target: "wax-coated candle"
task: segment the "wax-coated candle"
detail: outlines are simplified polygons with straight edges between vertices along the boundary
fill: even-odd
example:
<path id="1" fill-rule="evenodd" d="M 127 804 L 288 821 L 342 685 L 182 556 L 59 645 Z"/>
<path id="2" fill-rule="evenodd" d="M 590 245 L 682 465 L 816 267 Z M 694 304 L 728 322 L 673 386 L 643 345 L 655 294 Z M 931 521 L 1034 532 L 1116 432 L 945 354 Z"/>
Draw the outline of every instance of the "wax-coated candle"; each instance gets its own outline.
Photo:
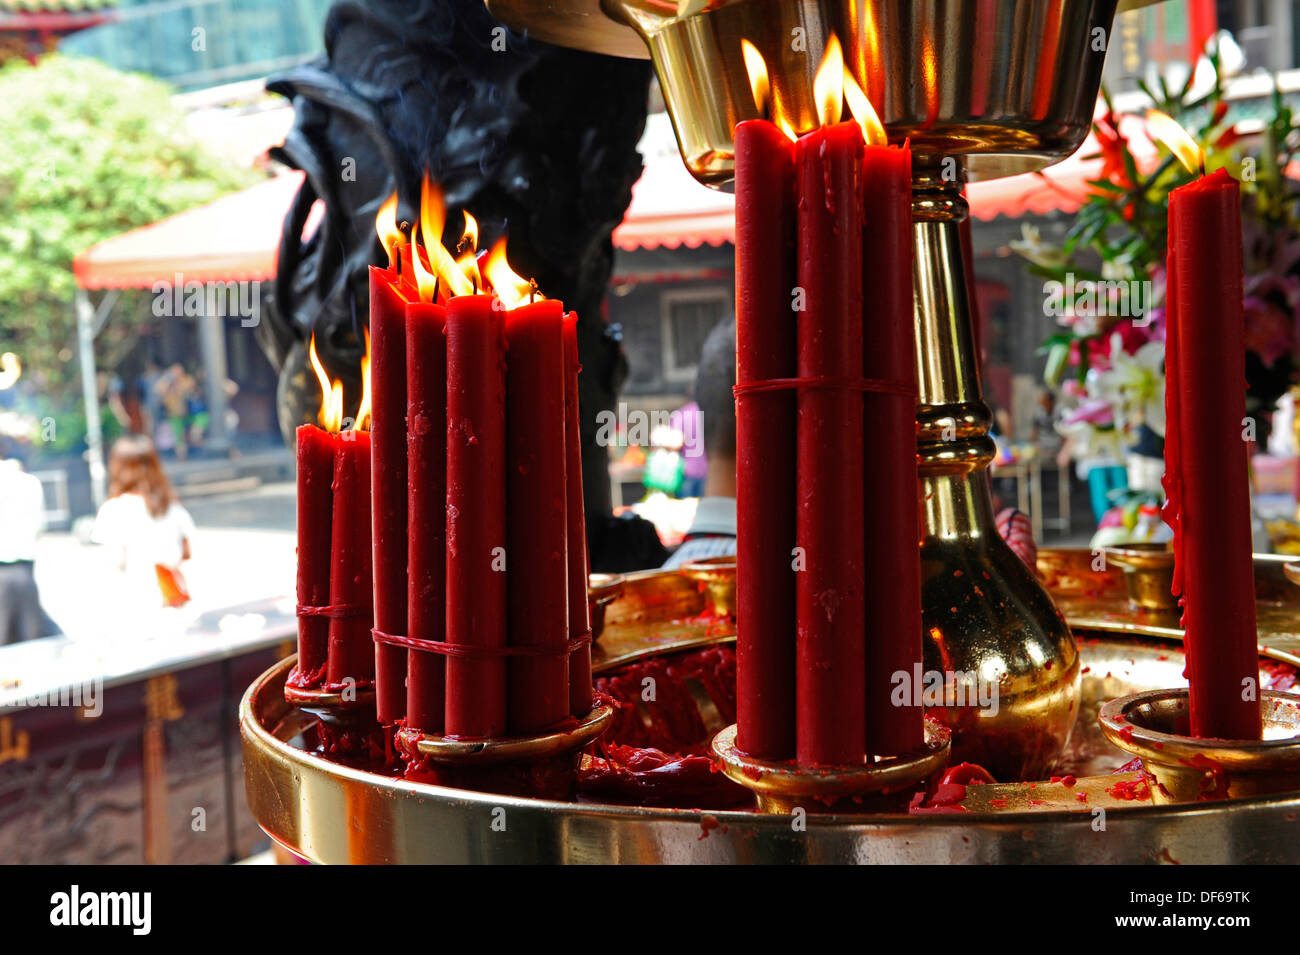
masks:
<path id="1" fill-rule="evenodd" d="M 567 538 L 566 546 L 569 635 L 571 640 L 591 637 L 590 610 L 587 599 L 589 572 L 582 476 L 582 455 L 578 391 L 578 376 L 580 372 L 576 312 L 564 315 L 563 330 L 565 358 L 564 428 L 565 468 L 567 493 L 566 508 Z M 571 714 L 579 718 L 591 711 L 593 688 L 590 644 L 584 644 L 573 651 L 569 658 L 569 689 Z"/>
<path id="2" fill-rule="evenodd" d="M 737 745 L 749 754 L 766 759 L 788 759 L 795 755 L 795 573 L 793 568 L 795 537 L 795 394 L 793 390 L 745 393 L 736 399 L 737 537 Z M 750 120 L 736 126 L 736 312 L 737 384 L 796 377 L 795 253 L 794 170 L 792 144 L 783 132 L 767 120 Z"/>
<path id="3" fill-rule="evenodd" d="M 494 308 L 492 295 L 465 295 L 450 299 L 446 313 L 447 387 L 447 587 L 447 642 L 488 652 L 453 653 L 447 660 L 445 733 L 461 737 L 503 736 L 507 728 L 506 659 L 489 653 L 505 646 L 507 589 L 504 370 L 502 313 Z"/>
<path id="4" fill-rule="evenodd" d="M 297 602 L 302 608 L 324 608 L 330 603 L 330 575 L 333 496 L 331 488 L 333 480 L 335 452 L 338 437 L 311 424 L 303 424 L 296 431 L 297 496 Z M 298 618 L 298 663 L 294 684 L 303 688 L 319 687 L 325 678 L 328 653 L 329 618 L 323 615 L 307 613 Z"/>
<path id="5" fill-rule="evenodd" d="M 923 741 L 923 709 L 909 696 L 902 705 L 894 705 L 895 673 L 911 674 L 922 658 L 919 502 L 918 498 L 915 345 L 912 274 L 911 161 L 908 148 L 868 145 L 863 154 L 864 233 L 863 246 L 863 376 L 901 385 L 908 395 L 885 390 L 863 392 L 863 446 L 868 449 L 863 481 L 866 640 L 866 753 L 891 756 L 919 748 Z"/>
<path id="6" fill-rule="evenodd" d="M 1192 735 L 1205 738 L 1258 739 L 1262 733 L 1246 440 L 1241 211 L 1238 183 L 1223 169 L 1171 192 L 1169 204 L 1166 367 L 1166 519 L 1175 532 L 1175 593 L 1181 593 Z"/>
<path id="7" fill-rule="evenodd" d="M 372 608 L 371 487 L 371 445 L 369 432 L 347 431 L 339 435 L 335 451 L 332 490 L 330 601 L 327 682 L 331 687 L 354 687 L 373 682 L 375 660 L 371 630 L 374 626 Z"/>
<path id="8" fill-rule="evenodd" d="M 384 633 L 401 634 L 407 633 L 407 465 L 405 300 L 399 289 L 397 272 L 371 267 L 369 271 L 372 411 L 371 436 L 372 524 L 375 628 Z M 375 646 L 375 681 L 377 718 L 388 726 L 405 716 L 406 703 L 407 650 L 378 642 Z"/>
<path id="9" fill-rule="evenodd" d="M 865 744 L 863 533 L 846 532 L 846 528 L 863 528 L 863 398 L 853 385 L 862 377 L 863 345 L 861 135 L 857 124 L 844 123 L 818 128 L 795 143 L 797 246 L 796 273 L 805 308 L 797 317 L 798 376 L 823 380 L 799 391 L 797 420 L 796 573 L 796 694 L 797 716 L 796 754 L 800 763 L 861 763 Z"/>
<path id="10" fill-rule="evenodd" d="M 406 356 L 408 503 L 408 636 L 419 639 L 441 641 L 446 637 L 446 382 L 445 307 L 428 303 L 412 303 L 406 307 Z M 445 661 L 441 655 L 413 649 L 408 654 L 406 727 L 437 735 L 442 732 L 445 718 Z"/>
<path id="11" fill-rule="evenodd" d="M 568 655 L 564 652 L 568 639 L 565 454 L 565 356 L 561 302 L 548 300 L 520 306 L 505 312 L 507 457 L 507 552 L 510 563 L 507 629 L 508 645 L 546 651 L 546 655 L 524 655 L 510 658 L 508 669 L 508 724 L 511 735 L 534 733 L 569 716 Z"/>

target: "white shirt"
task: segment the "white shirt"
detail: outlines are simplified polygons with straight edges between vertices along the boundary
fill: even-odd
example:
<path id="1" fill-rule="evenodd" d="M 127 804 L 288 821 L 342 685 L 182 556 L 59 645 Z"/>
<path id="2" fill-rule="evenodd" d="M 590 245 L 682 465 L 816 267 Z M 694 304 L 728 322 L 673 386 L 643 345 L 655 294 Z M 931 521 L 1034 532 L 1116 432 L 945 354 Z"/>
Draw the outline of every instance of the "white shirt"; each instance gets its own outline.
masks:
<path id="1" fill-rule="evenodd" d="M 687 533 L 687 538 L 663 565 L 663 569 L 676 568 L 687 562 L 721 556 L 730 556 L 736 554 L 736 500 L 729 497 L 704 497 L 699 500 L 694 519 Z"/>
<path id="2" fill-rule="evenodd" d="M 152 581 L 156 579 L 155 564 L 177 569 L 183 558 L 184 540 L 194 538 L 195 526 L 189 512 L 180 503 L 172 503 L 165 514 L 156 518 L 150 515 L 143 497 L 136 494 L 123 494 L 105 501 L 99 510 L 91 536 L 93 542 L 122 549 L 125 563 L 124 569 L 129 576 L 139 575 Z"/>
<path id="3" fill-rule="evenodd" d="M 37 538 L 44 524 L 44 497 L 40 479 L 24 471 L 17 459 L 0 460 L 0 563 L 35 560 Z"/>

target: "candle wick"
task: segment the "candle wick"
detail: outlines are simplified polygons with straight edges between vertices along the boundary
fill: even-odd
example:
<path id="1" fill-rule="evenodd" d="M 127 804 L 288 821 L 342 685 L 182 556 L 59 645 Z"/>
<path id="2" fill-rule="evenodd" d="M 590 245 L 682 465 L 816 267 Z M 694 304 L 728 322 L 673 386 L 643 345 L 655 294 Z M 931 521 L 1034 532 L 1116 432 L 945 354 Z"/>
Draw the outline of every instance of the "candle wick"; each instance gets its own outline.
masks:
<path id="1" fill-rule="evenodd" d="M 458 242 L 456 251 L 459 256 L 473 249 L 468 236 L 462 236 Z"/>
<path id="2" fill-rule="evenodd" d="M 530 304 L 533 304 L 539 291 L 538 285 L 535 279 L 531 278 L 529 280 L 529 300 Z"/>

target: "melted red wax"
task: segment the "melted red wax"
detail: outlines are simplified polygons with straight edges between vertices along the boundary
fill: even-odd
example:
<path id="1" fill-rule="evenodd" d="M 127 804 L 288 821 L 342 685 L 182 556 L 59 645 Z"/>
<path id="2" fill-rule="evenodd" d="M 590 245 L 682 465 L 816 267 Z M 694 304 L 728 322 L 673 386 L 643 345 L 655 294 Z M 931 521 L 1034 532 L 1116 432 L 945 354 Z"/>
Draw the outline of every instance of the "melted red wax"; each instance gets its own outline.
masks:
<path id="1" fill-rule="evenodd" d="M 1107 788 L 1107 793 L 1113 797 L 1120 800 L 1145 802 L 1150 800 L 1150 787 L 1148 779 L 1145 775 L 1136 779 L 1118 781 L 1115 785 Z"/>
<path id="2" fill-rule="evenodd" d="M 970 812 L 967 808 L 960 804 L 965 797 L 966 786 L 958 784 L 941 784 L 936 789 L 934 797 L 928 800 L 925 793 L 919 792 L 914 795 L 908 807 L 908 815 L 959 813 Z"/>
<path id="3" fill-rule="evenodd" d="M 993 776 L 984 768 L 976 764 L 968 762 L 963 762 L 948 769 L 941 778 L 941 784 L 950 783 L 957 783 L 965 785 L 992 784 L 996 782 Z"/>
<path id="4" fill-rule="evenodd" d="M 605 738 L 623 746 L 653 748 L 672 753 L 703 752 L 710 733 L 700 717 L 699 707 L 690 687 L 696 684 L 711 699 L 723 724 L 731 724 L 736 720 L 735 652 L 733 648 L 718 646 L 670 658 L 652 658 L 636 662 L 595 679 L 596 689 L 618 702 L 618 711 Z M 654 700 L 642 700 L 647 687 L 653 687 Z"/>
<path id="5" fill-rule="evenodd" d="M 1072 787 L 1077 784 L 1077 779 L 1072 775 L 1067 775 L 1063 776 L 1052 776 L 1048 779 L 1050 783 L 1059 783 L 1068 788 Z"/>
<path id="6" fill-rule="evenodd" d="M 1202 770 L 1204 774 L 1201 785 L 1201 792 L 1198 796 L 1198 801 L 1213 801 L 1229 798 L 1227 774 L 1220 765 L 1202 754 L 1198 754 L 1189 760 L 1182 759 L 1178 761 L 1184 765 Z"/>
<path id="7" fill-rule="evenodd" d="M 714 808 L 734 808 L 753 804 L 752 794 L 717 771 L 710 757 L 698 754 L 675 755 L 652 748 L 640 748 L 615 744 L 599 746 L 599 755 L 590 757 L 579 771 L 578 790 L 580 797 L 594 800 L 644 806 L 671 806 L 696 805 Z"/>

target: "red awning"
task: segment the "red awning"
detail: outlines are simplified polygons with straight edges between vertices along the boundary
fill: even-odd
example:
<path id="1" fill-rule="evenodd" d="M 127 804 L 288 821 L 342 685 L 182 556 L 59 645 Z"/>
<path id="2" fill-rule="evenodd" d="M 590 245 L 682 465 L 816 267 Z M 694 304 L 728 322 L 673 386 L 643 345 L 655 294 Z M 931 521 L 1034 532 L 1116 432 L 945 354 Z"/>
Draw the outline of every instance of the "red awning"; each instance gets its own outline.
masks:
<path id="1" fill-rule="evenodd" d="M 266 281 L 275 275 L 280 234 L 286 214 L 303 179 L 303 173 L 294 170 L 145 227 L 111 238 L 85 250 L 73 261 L 76 283 L 86 289 L 151 287 L 158 282 L 173 282 L 178 272 L 187 281 Z M 306 235 L 314 228 L 320 214 L 319 203 L 303 230 Z"/>

